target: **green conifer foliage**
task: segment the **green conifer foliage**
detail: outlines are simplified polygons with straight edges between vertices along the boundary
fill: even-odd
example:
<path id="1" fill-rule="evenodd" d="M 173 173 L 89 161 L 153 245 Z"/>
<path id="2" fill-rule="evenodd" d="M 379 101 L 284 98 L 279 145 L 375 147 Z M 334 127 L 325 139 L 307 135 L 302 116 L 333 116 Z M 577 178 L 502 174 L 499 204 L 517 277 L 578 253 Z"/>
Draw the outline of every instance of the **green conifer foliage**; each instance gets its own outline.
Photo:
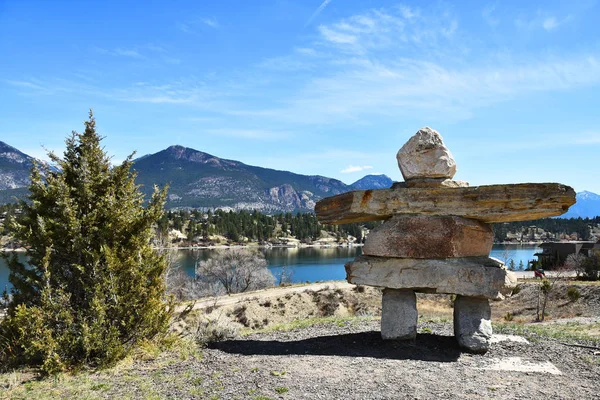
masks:
<path id="1" fill-rule="evenodd" d="M 83 133 L 73 132 L 66 142 L 66 149 L 62 158 L 50 153 L 58 172 L 40 164 L 32 169 L 29 202 L 20 204 L 23 210 L 13 227 L 15 237 L 28 246 L 29 266 L 22 265 L 14 256 L 10 261 L 12 292 L 13 296 L 8 315 L 0 327 L 0 341 L 5 341 L 4 354 L 0 342 L 0 363 L 39 365 L 47 374 L 83 365 L 104 366 L 112 364 L 127 354 L 129 350 L 141 341 L 166 332 L 173 307 L 165 296 L 164 274 L 167 266 L 164 258 L 151 247 L 154 224 L 162 217 L 166 190 L 156 188 L 146 207 L 143 196 L 134 182 L 135 174 L 131 172 L 132 154 L 119 166 L 111 167 L 109 159 L 100 144 L 102 138 L 96 132 L 95 122 L 91 110 Z"/>

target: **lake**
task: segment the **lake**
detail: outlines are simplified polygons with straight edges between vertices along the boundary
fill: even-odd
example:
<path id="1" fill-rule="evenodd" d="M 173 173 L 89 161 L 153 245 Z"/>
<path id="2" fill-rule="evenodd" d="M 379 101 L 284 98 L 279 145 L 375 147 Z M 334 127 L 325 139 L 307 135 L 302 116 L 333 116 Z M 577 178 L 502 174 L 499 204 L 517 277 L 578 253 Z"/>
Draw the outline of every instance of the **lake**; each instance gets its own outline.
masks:
<path id="1" fill-rule="evenodd" d="M 291 275 L 291 281 L 295 283 L 345 279 L 344 264 L 362 253 L 362 247 L 330 247 L 328 248 L 266 248 L 260 249 L 269 263 L 269 268 L 276 277 L 280 276 L 284 267 Z M 526 267 L 528 261 L 534 259 L 533 254 L 541 249 L 534 245 L 494 245 L 490 255 L 507 262 L 513 258 L 517 267 L 521 260 Z M 177 262 L 191 277 L 194 273 L 194 267 L 197 260 L 206 260 L 218 250 L 210 249 L 200 249 L 196 250 L 178 250 Z M 0 291 L 9 286 L 8 279 L 9 271 L 4 259 L 0 258 Z M 20 260 L 25 261 L 24 253 L 18 253 Z"/>

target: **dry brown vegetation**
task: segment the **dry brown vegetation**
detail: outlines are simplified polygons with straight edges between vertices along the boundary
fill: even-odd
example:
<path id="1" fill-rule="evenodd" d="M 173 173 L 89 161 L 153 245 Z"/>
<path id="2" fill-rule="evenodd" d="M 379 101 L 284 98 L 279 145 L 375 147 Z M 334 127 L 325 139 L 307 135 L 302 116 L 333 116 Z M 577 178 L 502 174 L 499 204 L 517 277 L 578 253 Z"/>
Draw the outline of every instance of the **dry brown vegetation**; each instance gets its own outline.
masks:
<path id="1" fill-rule="evenodd" d="M 381 290 L 369 287 L 355 287 L 351 289 L 330 288 L 326 286 L 326 289 L 318 290 L 291 291 L 283 296 L 268 297 L 249 294 L 245 297 L 241 297 L 238 303 L 219 306 L 217 301 L 210 305 L 193 311 L 173 325 L 174 330 L 183 334 L 189 333 L 194 334 L 202 327 L 219 331 L 224 330 L 241 333 L 270 328 L 295 321 L 310 320 L 327 317 L 341 318 L 359 316 L 367 316 L 378 317 L 381 312 Z"/>
<path id="2" fill-rule="evenodd" d="M 245 297 L 241 297 L 237 303 L 218 307 L 218 300 L 213 304 L 194 311 L 187 317 L 174 325 L 174 329 L 181 332 L 191 329 L 190 325 L 197 326 L 198 320 L 215 325 L 222 325 L 241 333 L 257 330 L 262 330 L 300 320 L 307 320 L 325 317 L 336 317 L 341 318 L 359 316 L 379 317 L 381 313 L 381 290 L 370 287 L 332 288 L 317 290 L 294 291 L 281 296 L 267 297 L 251 294 Z M 546 321 L 577 317 L 600 317 L 600 286 L 592 283 L 562 281 L 557 283 L 550 295 L 546 312 Z M 540 281 L 521 282 L 516 293 L 502 301 L 492 302 L 492 319 L 497 322 L 530 323 L 535 321 L 536 303 Z M 453 313 L 453 296 L 440 294 L 426 294 L 418 293 L 417 304 L 420 319 L 451 322 Z M 568 293 L 575 291 L 580 297 L 574 300 Z"/>

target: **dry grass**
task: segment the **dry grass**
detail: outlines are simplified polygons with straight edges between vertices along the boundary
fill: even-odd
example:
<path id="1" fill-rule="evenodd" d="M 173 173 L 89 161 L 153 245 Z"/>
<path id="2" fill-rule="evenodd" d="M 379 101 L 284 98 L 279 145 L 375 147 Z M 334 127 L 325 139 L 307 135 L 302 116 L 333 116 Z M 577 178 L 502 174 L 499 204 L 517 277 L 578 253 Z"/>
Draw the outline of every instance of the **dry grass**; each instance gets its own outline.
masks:
<path id="1" fill-rule="evenodd" d="M 588 341 L 600 346 L 600 323 L 589 323 L 591 324 L 573 322 L 564 324 L 536 324 L 532 323 L 526 324 L 516 323 L 496 322 L 493 324 L 495 332 L 501 333 L 505 332 L 520 335 L 534 341 L 540 338 L 549 338 L 567 341 Z"/>
<path id="2" fill-rule="evenodd" d="M 64 373 L 44 378 L 35 370 L 27 369 L 0 374 L 0 399 L 29 399 L 33 398 L 37 400 L 64 399 L 104 399 L 108 398 L 131 399 L 160 399 L 166 396 L 159 395 L 161 386 L 168 381 L 181 380 L 182 385 L 186 384 L 193 372 L 193 370 L 179 376 L 163 376 L 162 371 L 171 365 L 184 362 L 191 359 L 202 359 L 202 349 L 194 342 L 172 335 L 164 342 L 159 345 L 155 343 L 148 342 L 138 348 L 135 352 L 112 368 L 105 370 L 83 370 L 72 374 Z"/>
<path id="3" fill-rule="evenodd" d="M 453 316 L 453 308 L 452 297 L 449 295 L 437 295 L 417 294 L 417 307 L 420 319 L 432 321 L 451 321 Z"/>
<path id="4" fill-rule="evenodd" d="M 595 316 L 600 316 L 600 291 L 597 284 L 580 284 L 573 281 L 558 281 L 550 294 L 548 304 L 546 310 L 546 320 L 580 317 Z M 527 323 L 535 320 L 540 281 L 524 282 L 520 284 L 521 290 L 519 293 L 502 301 L 496 302 L 492 302 L 492 319 L 496 321 L 503 321 L 505 316 L 510 313 L 513 318 L 511 322 L 522 323 Z M 568 294 L 569 288 L 576 288 L 582 297 L 574 301 L 570 299 Z"/>
<path id="5" fill-rule="evenodd" d="M 239 303 L 217 307 L 210 307 L 192 312 L 176 324 L 175 330 L 184 334 L 190 333 L 199 325 L 215 325 L 215 320 L 220 325 L 231 327 L 240 332 L 261 330 L 295 321 L 312 320 L 324 317 L 345 318 L 351 318 L 355 316 L 376 316 L 381 314 L 381 291 L 373 288 L 351 289 L 326 289 L 317 291 L 308 290 L 301 292 L 291 292 L 282 296 L 239 299 Z"/>

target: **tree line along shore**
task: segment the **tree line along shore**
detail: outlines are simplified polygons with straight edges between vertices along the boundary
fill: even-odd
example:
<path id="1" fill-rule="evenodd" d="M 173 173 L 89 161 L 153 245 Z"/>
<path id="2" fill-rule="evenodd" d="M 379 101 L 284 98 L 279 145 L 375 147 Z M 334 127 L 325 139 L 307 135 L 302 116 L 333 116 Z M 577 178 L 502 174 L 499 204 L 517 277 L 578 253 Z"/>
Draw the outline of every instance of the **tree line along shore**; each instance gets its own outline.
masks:
<path id="1" fill-rule="evenodd" d="M 314 213 L 283 213 L 269 215 L 256 211 L 227 211 L 219 210 L 204 212 L 197 210 L 170 210 L 159 219 L 155 226 L 157 237 L 155 245 L 159 247 L 213 247 L 243 245 L 270 246 L 316 246 L 339 245 L 361 245 L 370 231 L 378 226 L 381 222 L 356 223 L 341 225 L 326 225 L 319 223 Z M 495 243 L 534 243 L 569 240 L 582 241 L 597 240 L 600 236 L 600 216 L 593 218 L 548 218 L 531 221 L 492 224 Z M 0 245 L 6 249 L 20 248 L 19 244 L 10 238 L 10 224 L 14 217 L 20 213 L 18 204 L 0 204 Z"/>

